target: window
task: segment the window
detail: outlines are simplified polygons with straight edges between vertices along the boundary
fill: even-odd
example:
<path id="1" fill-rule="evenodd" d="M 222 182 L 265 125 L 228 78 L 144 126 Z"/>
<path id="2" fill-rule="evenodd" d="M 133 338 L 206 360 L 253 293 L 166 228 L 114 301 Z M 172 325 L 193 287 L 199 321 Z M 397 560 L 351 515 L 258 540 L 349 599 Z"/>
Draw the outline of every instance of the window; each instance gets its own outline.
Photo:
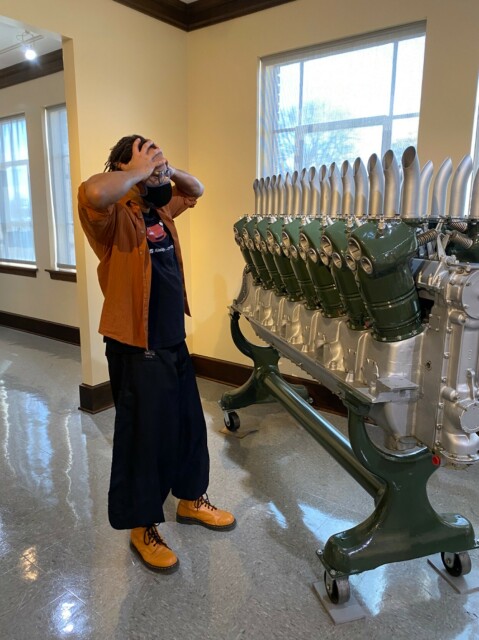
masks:
<path id="1" fill-rule="evenodd" d="M 33 234 L 28 155 L 26 121 L 24 115 L 0 119 L 0 261 L 31 264 L 35 264 L 34 234 Z"/>
<path id="2" fill-rule="evenodd" d="M 65 104 L 46 109 L 46 119 L 50 199 L 55 231 L 55 269 L 74 269 L 76 265 L 74 243 L 72 201 L 68 138 L 67 114 Z"/>
<path id="3" fill-rule="evenodd" d="M 372 153 L 383 154 L 391 148 L 399 159 L 406 147 L 417 143 L 426 26 L 422 23 L 411 26 L 305 50 L 273 56 L 261 61 L 260 80 L 259 175 L 268 176 L 345 160 L 352 162 L 359 156 L 366 161 Z"/>

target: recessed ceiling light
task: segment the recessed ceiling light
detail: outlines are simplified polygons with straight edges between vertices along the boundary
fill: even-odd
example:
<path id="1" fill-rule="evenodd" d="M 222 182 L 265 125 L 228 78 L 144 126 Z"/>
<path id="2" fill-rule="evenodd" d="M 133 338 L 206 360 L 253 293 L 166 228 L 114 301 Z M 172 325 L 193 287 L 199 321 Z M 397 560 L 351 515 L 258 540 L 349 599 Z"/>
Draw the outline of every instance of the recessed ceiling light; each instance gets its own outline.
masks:
<path id="1" fill-rule="evenodd" d="M 37 54 L 34 49 L 30 46 L 29 46 L 25 49 L 24 54 L 25 58 L 30 61 L 36 59 L 37 55 Z"/>

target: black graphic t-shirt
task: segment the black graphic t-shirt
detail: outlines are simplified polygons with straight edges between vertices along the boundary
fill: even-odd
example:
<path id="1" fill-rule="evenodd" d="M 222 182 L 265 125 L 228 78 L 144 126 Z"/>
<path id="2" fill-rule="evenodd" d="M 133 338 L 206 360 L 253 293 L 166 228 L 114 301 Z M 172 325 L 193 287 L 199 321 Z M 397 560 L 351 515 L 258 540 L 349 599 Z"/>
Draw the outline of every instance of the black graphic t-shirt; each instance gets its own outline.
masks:
<path id="1" fill-rule="evenodd" d="M 176 256 L 173 241 L 167 227 L 163 225 L 158 214 L 153 208 L 147 213 L 143 214 L 146 226 L 147 237 L 152 267 L 152 275 L 149 305 L 148 340 L 148 349 L 164 348 L 175 345 L 185 340 L 184 303 L 182 277 Z"/>

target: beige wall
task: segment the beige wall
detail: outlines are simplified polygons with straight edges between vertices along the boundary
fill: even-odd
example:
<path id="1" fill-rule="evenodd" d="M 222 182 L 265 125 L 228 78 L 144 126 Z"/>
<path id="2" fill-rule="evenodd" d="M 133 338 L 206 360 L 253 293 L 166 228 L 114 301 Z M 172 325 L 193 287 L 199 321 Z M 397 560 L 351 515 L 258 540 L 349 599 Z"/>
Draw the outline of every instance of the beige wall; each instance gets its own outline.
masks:
<path id="1" fill-rule="evenodd" d="M 138 132 L 155 138 L 163 147 L 171 162 L 186 167 L 188 163 L 187 150 L 186 33 L 109 0 L 2 0 L 1 11 L 3 16 L 37 28 L 60 34 L 64 37 L 65 90 L 69 119 L 71 154 L 72 188 L 75 194 L 80 181 L 93 174 L 101 171 L 109 149 L 122 135 Z M 76 244 L 78 279 L 78 313 L 80 320 L 82 347 L 82 382 L 92 385 L 99 384 L 107 379 L 103 345 L 97 330 L 102 300 L 96 277 L 97 262 L 77 225 Z M 186 255 L 190 253 L 188 220 L 181 223 Z"/>
<path id="2" fill-rule="evenodd" d="M 201 215 L 193 218 L 191 224 L 193 275 L 193 348 L 196 353 L 233 361 L 248 362 L 235 348 L 230 337 L 227 306 L 238 293 L 243 263 L 233 239 L 232 226 L 237 219 L 254 209 L 252 183 L 256 175 L 256 136 L 258 63 L 261 56 L 427 19 L 426 51 L 418 149 L 421 164 L 431 159 L 437 168 L 445 156 L 450 156 L 455 164 L 470 150 L 479 67 L 479 3 L 475 0 L 372 0 L 365 2 L 346 0 L 334 3 L 324 0 L 298 0 L 282 6 L 191 33 L 188 40 L 189 127 L 190 168 L 200 174 L 207 187 Z"/>
<path id="3" fill-rule="evenodd" d="M 300 0 L 188 34 L 108 0 L 2 0 L 2 14 L 64 35 L 68 40 L 64 44 L 66 97 L 69 110 L 73 185 L 103 167 L 106 149 L 123 133 L 138 130 L 159 139 L 171 161 L 197 174 L 206 185 L 206 194 L 189 219 L 180 222 L 194 319 L 191 325 L 190 347 L 197 354 L 239 362 L 247 361 L 235 348 L 230 338 L 227 307 L 238 293 L 243 265 L 239 251 L 233 241 L 232 224 L 242 215 L 253 210 L 252 182 L 256 174 L 257 66 L 260 56 L 421 20 L 427 20 L 426 53 L 418 151 L 422 163 L 431 158 L 437 167 L 445 156 L 451 156 L 456 165 L 464 154 L 470 152 L 479 63 L 479 3 L 475 0 L 381 0 L 329 2 L 322 0 Z M 96 264 L 81 234 L 77 233 L 79 309 L 82 332 L 83 381 L 93 385 L 106 379 L 102 345 L 96 333 L 102 298 L 96 284 Z"/>
<path id="4" fill-rule="evenodd" d="M 44 109 L 65 102 L 63 73 L 57 73 L 49 76 L 4 89 L 0 91 L 0 118 L 17 114 L 25 114 L 28 134 L 30 169 L 30 179 L 36 259 L 38 270 L 36 278 L 4 274 L 0 274 L 1 310 L 4 311 L 72 326 L 78 326 L 79 322 L 76 287 L 75 283 L 52 280 L 45 270 L 54 268 L 54 255 L 52 243 L 52 221 L 47 196 L 47 168 L 44 150 Z"/>

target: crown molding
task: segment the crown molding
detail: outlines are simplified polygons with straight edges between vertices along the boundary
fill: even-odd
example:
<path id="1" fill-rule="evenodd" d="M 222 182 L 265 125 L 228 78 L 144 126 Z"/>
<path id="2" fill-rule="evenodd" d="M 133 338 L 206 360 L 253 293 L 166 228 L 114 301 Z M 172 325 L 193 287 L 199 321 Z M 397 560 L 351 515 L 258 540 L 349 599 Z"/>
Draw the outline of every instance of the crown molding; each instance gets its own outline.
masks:
<path id="1" fill-rule="evenodd" d="M 191 31 L 250 14 L 259 11 L 278 6 L 295 0 L 197 0 L 191 4 L 186 4 L 180 0 L 113 0 L 116 2 L 186 31 Z"/>
<path id="2" fill-rule="evenodd" d="M 63 70 L 63 64 L 62 49 L 42 55 L 38 57 L 35 61 L 31 62 L 26 61 L 0 70 L 0 89 L 5 88 L 58 72 Z"/>

